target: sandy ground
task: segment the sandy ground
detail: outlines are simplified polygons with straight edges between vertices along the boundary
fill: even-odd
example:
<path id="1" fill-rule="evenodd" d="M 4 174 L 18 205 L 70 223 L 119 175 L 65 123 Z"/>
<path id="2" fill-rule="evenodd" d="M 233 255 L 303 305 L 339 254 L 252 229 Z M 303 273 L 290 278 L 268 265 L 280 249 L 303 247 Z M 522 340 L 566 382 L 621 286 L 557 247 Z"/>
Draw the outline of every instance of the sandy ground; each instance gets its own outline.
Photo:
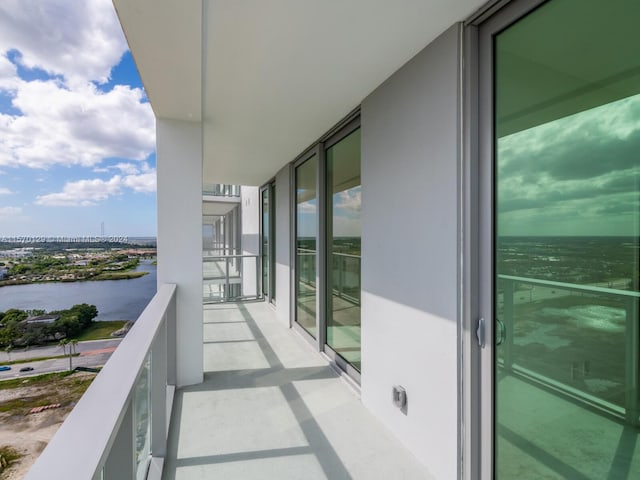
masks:
<path id="1" fill-rule="evenodd" d="M 40 413 L 24 415 L 12 415 L 8 413 L 0 413 L 0 446 L 7 445 L 11 446 L 24 455 L 0 475 L 0 480 L 16 480 L 23 479 L 30 468 L 72 409 L 76 402 L 71 402 L 57 409 L 46 410 Z M 36 396 L 44 393 L 48 390 L 40 386 L 26 386 L 18 388 L 5 390 L 0 390 L 0 402 L 22 397 Z"/>

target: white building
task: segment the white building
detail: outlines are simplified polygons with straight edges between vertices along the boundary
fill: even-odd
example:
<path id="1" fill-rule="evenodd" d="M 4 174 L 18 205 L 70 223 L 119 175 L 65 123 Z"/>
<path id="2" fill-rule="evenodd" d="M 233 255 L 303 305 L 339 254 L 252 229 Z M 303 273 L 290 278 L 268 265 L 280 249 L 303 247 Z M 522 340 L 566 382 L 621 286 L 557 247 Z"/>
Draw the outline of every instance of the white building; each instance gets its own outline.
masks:
<path id="1" fill-rule="evenodd" d="M 638 277 L 640 108 L 639 3 L 633 0 L 497 0 L 307 1 L 113 0 L 157 119 L 159 293 L 30 473 L 29 479 L 68 477 L 67 459 L 74 461 L 76 478 L 143 478 L 151 457 L 150 477 L 179 478 L 250 478 L 623 479 L 640 477 Z M 260 221 L 243 223 L 243 253 L 261 256 L 254 272 L 267 301 L 205 308 L 203 325 L 203 184 L 250 185 L 263 188 L 241 200 L 243 211 L 262 207 Z M 602 276 L 631 279 L 627 290 L 593 286 Z M 357 399 L 351 401 L 334 381 L 352 384 Z M 344 374 L 344 382 L 328 375 L 325 361 Z M 100 400 L 108 400 L 99 420 L 91 418 Z M 170 427 L 164 411 L 174 405 Z"/>

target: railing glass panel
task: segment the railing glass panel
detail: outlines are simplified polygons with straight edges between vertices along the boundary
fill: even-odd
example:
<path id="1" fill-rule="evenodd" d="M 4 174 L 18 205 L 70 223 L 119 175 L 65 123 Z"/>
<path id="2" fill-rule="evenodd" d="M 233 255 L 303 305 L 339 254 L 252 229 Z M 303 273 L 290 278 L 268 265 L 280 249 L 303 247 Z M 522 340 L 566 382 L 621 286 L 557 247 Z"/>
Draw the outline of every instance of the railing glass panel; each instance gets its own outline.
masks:
<path id="1" fill-rule="evenodd" d="M 206 195 L 216 196 L 235 197 L 239 197 L 241 193 L 240 185 L 218 184 L 203 184 L 203 194 Z"/>
<path id="2" fill-rule="evenodd" d="M 175 357 L 175 335 L 166 332 L 175 332 L 175 285 L 162 285 L 121 343 L 27 474 L 27 480 L 72 478 L 112 480 L 146 479 L 152 454 L 163 456 L 166 449 L 166 435 L 171 409 L 171 400 L 174 387 Z"/>
<path id="3" fill-rule="evenodd" d="M 146 476 L 151 456 L 151 421 L 150 417 L 151 411 L 150 405 L 151 401 L 150 369 L 151 359 L 151 354 L 149 354 L 145 362 L 135 387 L 134 413 L 135 417 L 134 424 L 135 433 L 136 467 L 136 476 L 137 480 L 144 480 Z"/>
<path id="4" fill-rule="evenodd" d="M 223 256 L 203 256 L 203 303 L 214 303 L 230 301 L 236 301 L 262 298 L 261 286 L 261 257 L 257 255 L 227 255 Z"/>

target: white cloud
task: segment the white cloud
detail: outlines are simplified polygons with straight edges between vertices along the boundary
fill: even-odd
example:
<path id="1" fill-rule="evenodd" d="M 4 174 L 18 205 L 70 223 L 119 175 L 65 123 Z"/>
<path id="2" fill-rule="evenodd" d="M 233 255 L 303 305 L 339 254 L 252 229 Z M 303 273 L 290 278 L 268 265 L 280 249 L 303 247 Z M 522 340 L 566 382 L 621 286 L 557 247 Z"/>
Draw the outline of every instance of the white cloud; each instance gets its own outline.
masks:
<path id="1" fill-rule="evenodd" d="M 92 81 L 103 83 L 108 81 L 112 67 L 117 64 L 127 48 L 126 42 L 112 4 L 110 0 L 3 0 L 0 4 L 0 51 L 5 52 L 12 49 L 20 51 L 20 63 L 29 68 L 37 67 L 51 74 L 63 75 L 69 83 Z"/>
<path id="2" fill-rule="evenodd" d="M 126 175 L 134 175 L 139 173 L 139 168 L 137 165 L 130 163 L 118 163 L 118 164 L 112 167 L 112 168 L 117 169 L 122 173 Z"/>
<path id="3" fill-rule="evenodd" d="M 0 113 L 0 166 L 22 166 L 32 168 L 48 168 L 54 165 L 96 166 L 106 158 L 124 158 L 139 161 L 145 160 L 155 149 L 155 120 L 150 106 L 142 89 L 119 85 L 107 92 L 102 91 L 92 82 L 103 83 L 107 81 L 112 68 L 118 64 L 127 46 L 111 0 L 3 0 L 0 4 L 0 90 L 12 98 L 12 106 L 21 113 L 14 115 Z M 12 60 L 28 68 L 39 68 L 56 77 L 51 79 L 26 81 L 20 78 L 16 67 L 7 56 L 10 52 Z"/>
<path id="4" fill-rule="evenodd" d="M 19 207 L 0 207 L 0 219 L 7 219 L 11 217 L 15 217 L 21 215 L 22 211 L 23 210 Z"/>
<path id="5" fill-rule="evenodd" d="M 155 119 L 149 103 L 142 103 L 144 94 L 141 89 L 120 85 L 105 93 L 99 90 L 91 83 L 69 90 L 54 80 L 45 81 L 19 82 L 13 101 L 14 106 L 22 112 L 23 116 L 0 115 L 0 165 L 36 168 L 47 168 L 54 165 L 71 165 L 94 166 L 106 158 L 117 157 L 143 161 L 155 149 Z"/>
<path id="6" fill-rule="evenodd" d="M 10 91 L 14 90 L 19 82 L 17 74 L 17 68 L 4 54 L 0 54 L 0 91 Z"/>
<path id="7" fill-rule="evenodd" d="M 121 176 L 115 176 L 108 180 L 95 179 L 89 180 L 83 180 L 67 183 L 64 187 L 62 192 L 43 195 L 37 197 L 36 204 L 50 206 L 92 206 L 110 197 L 121 193 Z"/>
<path id="8" fill-rule="evenodd" d="M 360 212 L 361 208 L 361 186 L 356 187 L 344 190 L 336 194 L 334 200 L 336 209 L 343 209 L 350 212 Z"/>
<path id="9" fill-rule="evenodd" d="M 136 175 L 129 175 L 124 178 L 122 184 L 127 187 L 131 189 L 135 192 L 142 193 L 151 193 L 156 191 L 157 185 L 156 178 L 156 174 L 155 170 L 148 173 L 144 173 Z"/>
<path id="10" fill-rule="evenodd" d="M 0 195 L 10 195 L 14 193 L 9 189 L 5 187 L 0 187 Z"/>
<path id="11" fill-rule="evenodd" d="M 311 203 L 308 201 L 304 201 L 306 202 L 298 203 L 296 206 L 298 212 L 302 214 L 315 214 L 317 209 L 315 203 Z"/>
<path id="12" fill-rule="evenodd" d="M 45 206 L 94 206 L 113 196 L 121 195 L 127 188 L 136 193 L 151 193 L 156 191 L 156 172 L 154 168 L 148 172 L 122 176 L 117 174 L 108 180 L 97 179 L 83 180 L 66 183 L 61 192 L 38 196 L 34 203 Z"/>

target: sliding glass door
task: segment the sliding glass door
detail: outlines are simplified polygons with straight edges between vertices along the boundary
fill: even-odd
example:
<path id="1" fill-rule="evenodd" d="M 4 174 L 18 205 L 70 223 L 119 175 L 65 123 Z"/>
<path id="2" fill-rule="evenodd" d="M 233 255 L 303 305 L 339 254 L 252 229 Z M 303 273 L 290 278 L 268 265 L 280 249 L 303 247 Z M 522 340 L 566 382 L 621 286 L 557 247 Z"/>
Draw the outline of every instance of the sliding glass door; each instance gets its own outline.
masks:
<path id="1" fill-rule="evenodd" d="M 276 216 L 275 212 L 276 200 L 275 182 L 272 182 L 261 188 L 261 210 L 262 214 L 261 223 L 261 234 L 262 280 L 262 291 L 264 298 L 275 304 L 276 291 L 275 274 L 275 247 L 276 243 L 275 238 L 275 226 Z"/>
<path id="2" fill-rule="evenodd" d="M 326 243 L 327 247 L 326 282 L 326 344 L 357 370 L 361 371 L 361 317 L 360 313 L 361 283 L 361 224 L 360 217 L 361 201 L 360 152 L 360 129 L 357 129 L 326 149 Z"/>
<path id="3" fill-rule="evenodd" d="M 359 120 L 356 116 L 324 139 L 309 153 L 296 162 L 294 170 L 295 202 L 295 322 L 312 336 L 317 347 L 331 357 L 340 368 L 359 382 L 361 367 L 361 223 L 360 219 L 361 199 L 361 144 Z"/>
<path id="4" fill-rule="evenodd" d="M 316 321 L 317 311 L 317 286 L 318 208 L 317 187 L 318 163 L 317 156 L 314 155 L 295 168 L 295 291 L 295 321 L 311 335 L 316 339 L 317 333 Z"/>
<path id="5" fill-rule="evenodd" d="M 640 44 L 637 23 L 640 18 L 640 3 L 634 0 L 551 0 L 514 23 L 506 11 L 504 20 L 496 21 L 485 55 L 493 60 L 492 87 L 495 96 L 493 107 L 493 170 L 494 219 L 492 247 L 493 327 L 495 340 L 493 386 L 494 412 L 494 473 L 496 479 L 640 479 L 639 403 L 640 335 L 639 317 L 640 179 Z"/>
<path id="6" fill-rule="evenodd" d="M 271 254 L 270 256 L 272 242 L 270 238 L 270 221 L 272 217 L 270 210 L 270 189 L 268 185 L 261 190 L 261 210 L 262 214 L 261 225 L 261 235 L 262 239 L 261 246 L 262 268 L 262 292 L 265 299 L 268 299 L 270 294 L 270 272 Z"/>

